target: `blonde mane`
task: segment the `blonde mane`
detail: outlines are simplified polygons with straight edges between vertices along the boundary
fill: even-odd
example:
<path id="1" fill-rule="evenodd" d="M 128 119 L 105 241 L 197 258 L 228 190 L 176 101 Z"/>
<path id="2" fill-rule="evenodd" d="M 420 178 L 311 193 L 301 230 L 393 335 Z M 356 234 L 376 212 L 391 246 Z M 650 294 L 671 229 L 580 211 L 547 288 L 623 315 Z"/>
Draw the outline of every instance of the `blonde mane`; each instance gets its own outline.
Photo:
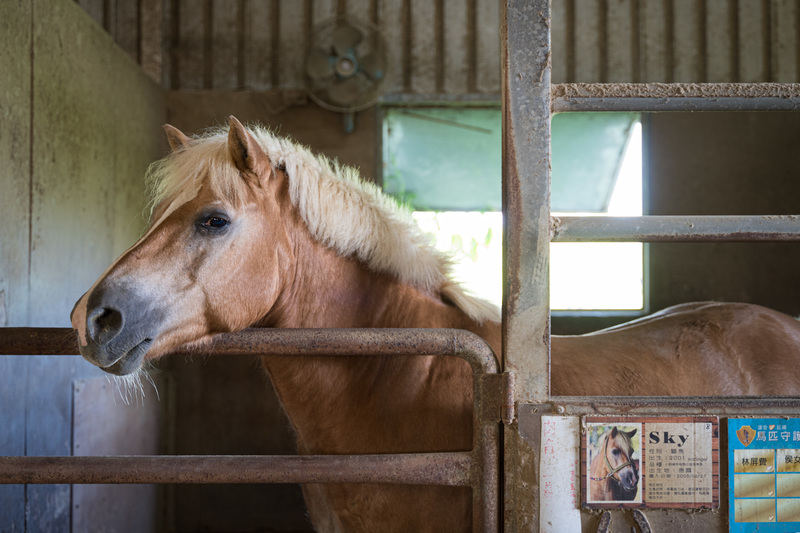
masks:
<path id="1" fill-rule="evenodd" d="M 362 179 L 356 169 L 341 165 L 322 155 L 315 155 L 306 148 L 261 127 L 252 125 L 247 128 L 257 140 L 274 167 L 284 169 L 288 177 L 290 195 L 313 236 L 344 256 L 355 255 L 373 271 L 387 273 L 422 290 L 440 294 L 478 322 L 499 321 L 499 310 L 495 305 L 466 293 L 462 287 L 451 279 L 451 258 L 432 247 L 428 236 L 421 231 L 406 210 L 372 183 Z M 247 197 L 247 187 L 232 162 L 227 145 L 227 128 L 219 128 L 193 138 L 188 146 L 153 164 L 148 172 L 147 181 L 151 212 L 165 213 L 192 199 L 206 178 L 215 194 L 238 206 Z"/>

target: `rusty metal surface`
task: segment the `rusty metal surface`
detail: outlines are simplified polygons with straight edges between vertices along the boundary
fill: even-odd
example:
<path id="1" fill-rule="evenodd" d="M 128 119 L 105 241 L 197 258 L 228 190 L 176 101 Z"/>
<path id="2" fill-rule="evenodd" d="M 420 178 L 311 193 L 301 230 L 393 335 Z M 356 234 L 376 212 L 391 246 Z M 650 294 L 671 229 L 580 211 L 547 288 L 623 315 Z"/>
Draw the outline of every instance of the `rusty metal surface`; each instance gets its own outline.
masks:
<path id="1" fill-rule="evenodd" d="M 549 396 L 549 266 L 551 91 L 550 0 L 506 0 L 501 16 L 503 85 L 501 94 L 503 123 L 503 183 L 504 243 L 503 370 L 515 375 L 514 403 L 545 402 Z M 506 427 L 504 443 L 504 529 L 508 532 L 537 530 L 539 517 L 538 462 L 535 446 L 521 436 L 515 424 Z"/>
<path id="2" fill-rule="evenodd" d="M 709 241 L 722 242 L 800 241 L 800 216 L 790 215 L 766 216 L 654 216 L 632 217 L 551 217 L 551 234 L 553 242 L 705 242 Z"/>
<path id="3" fill-rule="evenodd" d="M 0 483 L 9 484 L 92 484 L 233 483 L 374 483 L 467 486 L 471 485 L 472 456 L 469 452 L 388 455 L 294 456 L 107 456 L 83 457 L 0 457 Z"/>
<path id="4" fill-rule="evenodd" d="M 552 109 L 554 113 L 576 111 L 662 112 L 668 111 L 800 111 L 800 84 L 758 83 L 688 83 L 684 84 L 652 83 L 631 84 L 623 83 L 581 83 L 552 85 Z"/>
<path id="5" fill-rule="evenodd" d="M 467 331 L 450 329 L 250 329 L 241 332 L 216 336 L 206 347 L 175 353 L 195 355 L 242 355 L 409 356 L 457 356 L 467 361 L 473 369 L 474 429 L 472 452 L 363 456 L 201 456 L 121 457 L 0 457 L 0 483 L 10 484 L 107 483 L 278 483 L 333 482 L 426 484 L 471 486 L 473 497 L 473 530 L 478 531 L 497 531 L 499 527 L 499 420 L 508 409 L 504 402 L 505 390 L 493 390 L 508 383 L 503 377 L 490 378 L 497 370 L 497 361 L 489 345 L 478 336 Z M 0 355 L 72 355 L 78 353 L 75 336 L 70 328 L 0 328 Z M 484 401 L 495 407 L 486 409 Z"/>
<path id="6" fill-rule="evenodd" d="M 75 334 L 71 328 L 36 328 L 11 327 L 7 328 L 0 328 L 0 355 L 80 355 Z"/>
<path id="7" fill-rule="evenodd" d="M 725 416 L 796 416 L 800 409 L 800 398 L 766 397 L 722 397 L 718 396 L 700 397 L 654 397 L 623 396 L 619 397 L 552 397 L 552 411 L 560 414 L 581 416 L 598 414 L 617 415 L 641 415 L 656 414 L 665 416 L 687 414 Z M 527 406 L 519 406 L 520 414 L 525 412 Z"/>

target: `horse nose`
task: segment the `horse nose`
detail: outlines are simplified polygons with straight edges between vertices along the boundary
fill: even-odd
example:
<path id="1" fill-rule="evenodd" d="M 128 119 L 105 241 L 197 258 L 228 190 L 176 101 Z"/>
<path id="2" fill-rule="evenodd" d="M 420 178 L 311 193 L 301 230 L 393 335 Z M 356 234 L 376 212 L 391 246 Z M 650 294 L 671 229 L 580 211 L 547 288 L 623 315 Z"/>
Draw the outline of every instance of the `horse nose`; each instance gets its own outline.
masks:
<path id="1" fill-rule="evenodd" d="M 89 336 L 99 345 L 105 345 L 112 341 L 122 330 L 124 320 L 121 312 L 113 308 L 99 307 L 92 310 L 87 319 L 87 331 Z"/>

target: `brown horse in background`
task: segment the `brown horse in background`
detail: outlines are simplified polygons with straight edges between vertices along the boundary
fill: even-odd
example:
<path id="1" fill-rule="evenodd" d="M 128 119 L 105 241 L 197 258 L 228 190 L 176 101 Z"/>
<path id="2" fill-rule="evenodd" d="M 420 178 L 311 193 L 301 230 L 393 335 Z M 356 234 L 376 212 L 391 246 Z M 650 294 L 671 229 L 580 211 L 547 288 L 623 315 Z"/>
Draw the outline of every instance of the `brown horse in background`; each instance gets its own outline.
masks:
<path id="1" fill-rule="evenodd" d="M 84 358 L 114 375 L 138 373 L 144 363 L 188 345 L 203 345 L 216 334 L 251 327 L 348 327 L 461 328 L 479 334 L 500 354 L 499 310 L 468 295 L 449 278 L 449 261 L 434 249 L 406 214 L 373 185 L 361 181 L 354 170 L 341 167 L 261 128 L 246 129 L 232 117 L 229 128 L 192 139 L 166 125 L 173 153 L 152 167 L 148 178 L 153 207 L 150 226 L 144 236 L 116 260 L 77 303 L 71 317 Z M 586 336 L 552 338 L 552 389 L 554 394 L 708 395 L 725 394 L 799 394 L 797 367 L 800 325 L 785 315 L 756 306 L 707 303 L 680 306 L 627 325 Z M 469 366 L 454 358 L 319 358 L 263 357 L 263 362 L 295 431 L 299 454 L 403 453 L 472 449 L 472 379 Z M 313 525 L 321 531 L 465 531 L 471 526 L 471 496 L 467 488 L 329 484 L 303 486 Z"/>
<path id="2" fill-rule="evenodd" d="M 608 501 L 631 501 L 635 499 L 637 494 L 639 477 L 637 463 L 633 458 L 634 449 L 632 439 L 637 430 L 624 431 L 615 426 L 604 434 L 597 446 L 598 454 L 592 459 L 589 470 L 589 502 Z"/>

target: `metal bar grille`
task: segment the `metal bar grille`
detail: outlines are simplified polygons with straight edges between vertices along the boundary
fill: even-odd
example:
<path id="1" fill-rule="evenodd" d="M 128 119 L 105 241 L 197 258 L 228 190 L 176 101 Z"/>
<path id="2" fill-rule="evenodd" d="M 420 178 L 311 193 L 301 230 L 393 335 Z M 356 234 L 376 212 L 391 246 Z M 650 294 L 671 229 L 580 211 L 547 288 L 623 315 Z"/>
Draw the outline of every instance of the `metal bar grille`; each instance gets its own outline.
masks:
<path id="1" fill-rule="evenodd" d="M 238 333 L 219 335 L 208 349 L 180 353 L 199 355 L 226 355 L 429 356 L 456 356 L 468 361 L 473 371 L 473 449 L 465 452 L 377 455 L 300 456 L 156 456 L 68 457 L 0 457 L 0 484 L 39 483 L 292 483 L 321 482 L 344 483 L 391 483 L 460 486 L 472 486 L 473 502 L 473 530 L 478 531 L 498 531 L 498 514 L 499 423 L 504 402 L 504 380 L 498 379 L 496 358 L 488 344 L 472 332 L 450 329 L 250 329 Z M 78 355 L 74 333 L 69 328 L 0 328 L 0 355 Z"/>

